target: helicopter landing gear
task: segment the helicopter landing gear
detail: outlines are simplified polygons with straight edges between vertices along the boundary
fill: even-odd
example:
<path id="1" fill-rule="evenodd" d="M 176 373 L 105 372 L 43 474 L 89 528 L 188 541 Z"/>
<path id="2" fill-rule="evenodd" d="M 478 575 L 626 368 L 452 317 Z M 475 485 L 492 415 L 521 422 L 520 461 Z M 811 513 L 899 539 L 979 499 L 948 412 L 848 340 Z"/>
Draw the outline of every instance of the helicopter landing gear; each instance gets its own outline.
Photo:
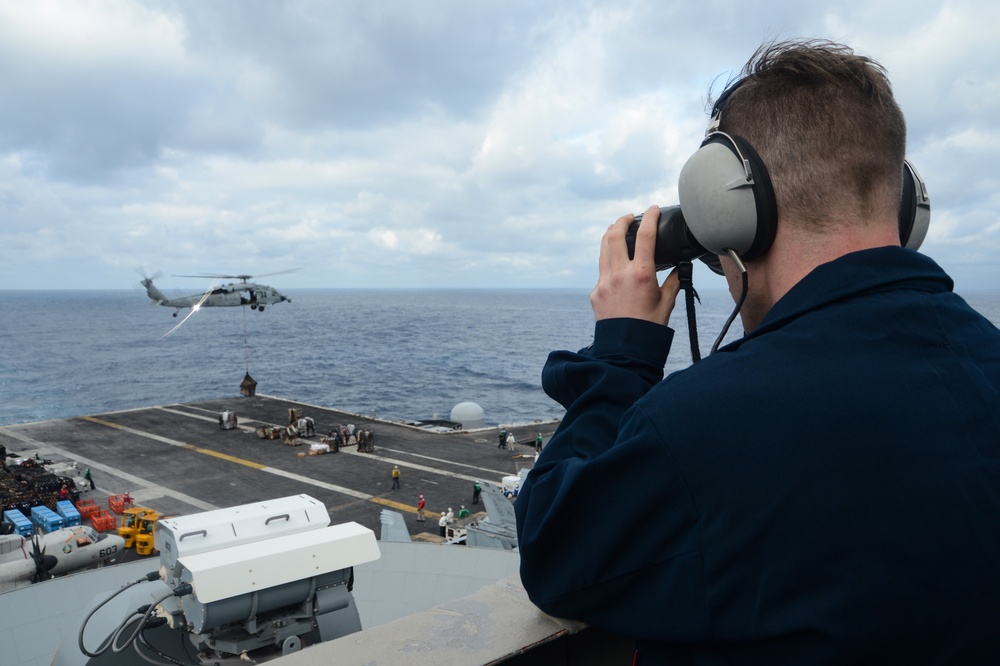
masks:
<path id="1" fill-rule="evenodd" d="M 257 308 L 259 312 L 263 312 L 264 310 L 264 305 L 258 305 Z"/>
<path id="2" fill-rule="evenodd" d="M 175 311 L 172 316 L 176 318 L 178 315 L 176 311 Z"/>

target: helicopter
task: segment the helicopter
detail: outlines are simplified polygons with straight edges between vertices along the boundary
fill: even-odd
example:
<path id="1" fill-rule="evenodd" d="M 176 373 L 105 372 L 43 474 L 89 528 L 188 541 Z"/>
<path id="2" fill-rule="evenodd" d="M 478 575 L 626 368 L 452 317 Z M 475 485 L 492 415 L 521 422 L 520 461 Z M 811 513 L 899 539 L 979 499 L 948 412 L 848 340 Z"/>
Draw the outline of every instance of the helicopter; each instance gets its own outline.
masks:
<path id="1" fill-rule="evenodd" d="M 253 309 L 263 313 L 265 306 L 282 302 L 291 302 L 291 299 L 269 286 L 250 282 L 254 278 L 293 272 L 299 269 L 293 269 L 259 276 L 247 275 L 223 275 L 215 274 L 193 275 L 178 275 L 174 277 L 225 279 L 232 279 L 240 281 L 211 288 L 205 293 L 169 298 L 156 287 L 153 282 L 158 276 L 148 277 L 144 276 L 140 284 L 145 288 L 152 304 L 176 308 L 172 316 L 177 317 L 180 309 L 190 308 L 194 311 L 204 307 L 229 307 L 249 305 Z"/>

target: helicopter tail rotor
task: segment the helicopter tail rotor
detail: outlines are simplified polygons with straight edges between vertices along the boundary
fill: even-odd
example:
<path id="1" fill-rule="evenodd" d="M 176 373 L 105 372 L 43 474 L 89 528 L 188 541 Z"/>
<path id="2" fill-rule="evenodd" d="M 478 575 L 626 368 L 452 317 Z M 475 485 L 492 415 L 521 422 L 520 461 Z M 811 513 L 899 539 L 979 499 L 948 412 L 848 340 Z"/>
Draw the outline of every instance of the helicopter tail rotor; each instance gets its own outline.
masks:
<path id="1" fill-rule="evenodd" d="M 141 267 L 136 269 L 140 276 L 143 278 L 140 283 L 145 289 L 152 305 L 160 305 L 166 298 L 152 282 L 164 274 L 158 270 L 151 276 L 147 276 Z"/>
<path id="2" fill-rule="evenodd" d="M 151 282 L 163 276 L 162 271 L 158 270 L 154 272 L 153 276 L 147 276 L 145 270 L 141 267 L 136 267 L 136 272 L 143 278 L 142 283 Z"/>

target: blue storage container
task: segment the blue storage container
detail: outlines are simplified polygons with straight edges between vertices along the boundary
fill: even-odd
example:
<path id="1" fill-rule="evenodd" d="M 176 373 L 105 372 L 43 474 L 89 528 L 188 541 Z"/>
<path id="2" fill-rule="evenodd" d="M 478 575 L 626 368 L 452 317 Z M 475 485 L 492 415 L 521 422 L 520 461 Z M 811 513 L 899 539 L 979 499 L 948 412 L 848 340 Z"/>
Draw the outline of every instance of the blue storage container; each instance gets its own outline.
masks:
<path id="1" fill-rule="evenodd" d="M 4 522 L 13 525 L 15 532 L 24 537 L 30 537 L 34 532 L 32 524 L 18 509 L 11 509 L 4 512 Z"/>
<path id="2" fill-rule="evenodd" d="M 47 533 L 54 531 L 63 527 L 63 519 L 45 505 L 32 507 L 31 512 L 31 520 L 37 528 Z"/>
<path id="3" fill-rule="evenodd" d="M 63 524 L 67 527 L 81 525 L 82 521 L 81 515 L 71 501 L 67 500 L 59 500 L 56 506 L 56 513 L 63 518 Z"/>

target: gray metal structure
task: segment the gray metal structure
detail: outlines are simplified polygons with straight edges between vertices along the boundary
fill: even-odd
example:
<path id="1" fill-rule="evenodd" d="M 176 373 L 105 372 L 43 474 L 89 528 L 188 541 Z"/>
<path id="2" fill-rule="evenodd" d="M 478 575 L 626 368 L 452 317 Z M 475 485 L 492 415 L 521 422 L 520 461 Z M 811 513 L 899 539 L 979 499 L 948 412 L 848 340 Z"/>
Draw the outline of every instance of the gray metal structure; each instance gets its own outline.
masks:
<path id="1" fill-rule="evenodd" d="M 355 523 L 331 526 L 324 506 L 305 494 L 158 521 L 155 538 L 160 554 L 159 569 L 96 602 L 89 609 L 79 627 L 79 650 L 64 653 L 64 663 L 104 664 L 124 652 L 134 652 L 144 660 L 216 664 L 239 659 L 262 659 L 296 652 L 304 646 L 319 643 L 361 630 L 360 617 L 352 600 L 353 566 L 381 557 L 373 532 Z M 162 626 L 182 635 L 187 640 L 170 640 L 161 629 L 156 639 L 145 634 Z M 120 594 L 126 606 L 106 608 Z M 170 648 L 156 647 L 159 642 L 170 644 Z"/>
<path id="2" fill-rule="evenodd" d="M 488 515 L 487 519 L 468 525 L 466 538 L 468 546 L 482 548 L 496 548 L 506 550 L 517 550 L 516 524 L 513 507 L 510 501 L 502 492 L 498 486 L 487 482 L 481 482 L 482 491 L 481 498 L 487 509 Z"/>

